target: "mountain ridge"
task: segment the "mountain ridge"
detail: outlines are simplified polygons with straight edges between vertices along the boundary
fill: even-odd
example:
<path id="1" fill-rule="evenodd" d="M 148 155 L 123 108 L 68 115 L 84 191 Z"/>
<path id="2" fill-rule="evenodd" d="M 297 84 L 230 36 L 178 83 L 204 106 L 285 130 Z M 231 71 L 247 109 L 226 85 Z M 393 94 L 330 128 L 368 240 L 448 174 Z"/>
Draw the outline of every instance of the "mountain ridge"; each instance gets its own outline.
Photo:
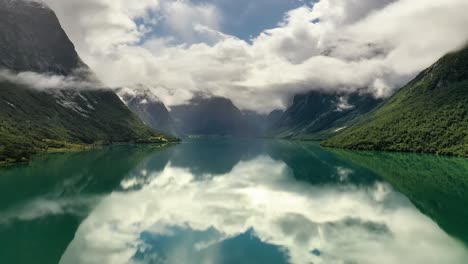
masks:
<path id="1" fill-rule="evenodd" d="M 359 150 L 372 150 L 427 153 L 446 155 L 454 155 L 468 157 L 468 46 L 457 51 L 447 54 L 421 73 L 389 99 L 380 107 L 369 114 L 358 123 L 344 130 L 337 136 L 323 142 L 322 146 Z"/>
<path id="2" fill-rule="evenodd" d="M 34 72 L 44 78 L 61 76 L 87 82 L 95 82 L 96 86 L 91 89 L 81 89 L 77 87 L 35 89 L 31 86 L 0 78 L 0 163 L 18 162 L 27 160 L 36 153 L 74 149 L 84 149 L 96 144 L 108 144 L 114 142 L 166 142 L 174 139 L 156 132 L 148 127 L 124 105 L 113 91 L 101 88 L 102 85 L 95 81 L 92 73 L 80 58 L 74 46 L 62 28 L 58 19 L 52 9 L 34 1 L 9 1 L 1 0 L 0 5 L 0 66 L 14 74 L 25 72 Z"/>
<path id="3" fill-rule="evenodd" d="M 140 117 L 145 124 L 156 130 L 173 136 L 175 133 L 173 120 L 166 106 L 149 88 L 141 87 L 135 88 L 137 89 L 123 88 L 117 89 L 117 94 L 130 110 L 132 110 L 136 115 Z"/>
<path id="4" fill-rule="evenodd" d="M 242 136 L 248 134 L 247 130 L 248 125 L 241 111 L 234 105 L 230 99 L 219 97 L 213 97 L 207 98 L 197 97 L 182 105 L 171 106 L 171 110 L 170 113 L 174 121 L 174 126 L 178 135 L 187 136 Z"/>
<path id="5" fill-rule="evenodd" d="M 287 139 L 310 140 L 321 140 L 330 137 L 351 124 L 362 115 L 370 111 L 379 105 L 382 100 L 374 98 L 371 94 L 361 94 L 357 92 L 348 94 L 344 93 L 328 93 L 316 91 L 310 91 L 310 92 L 296 95 L 291 106 L 282 113 L 268 130 L 270 136 Z"/>

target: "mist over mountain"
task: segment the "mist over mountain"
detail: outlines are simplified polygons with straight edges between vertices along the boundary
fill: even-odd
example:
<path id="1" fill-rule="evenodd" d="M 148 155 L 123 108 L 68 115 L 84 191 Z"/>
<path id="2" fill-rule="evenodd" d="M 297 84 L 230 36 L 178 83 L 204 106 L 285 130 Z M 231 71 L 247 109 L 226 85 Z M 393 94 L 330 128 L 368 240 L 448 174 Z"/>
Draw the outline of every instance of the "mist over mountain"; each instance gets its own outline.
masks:
<path id="1" fill-rule="evenodd" d="M 20 0 L 1 0 L 0 5 L 0 64 L 3 70 L 8 70 L 8 76 L 0 76 L 0 163 L 27 160 L 33 153 L 72 148 L 82 148 L 86 145 L 119 142 L 165 140 L 164 137 L 147 127 L 124 105 L 113 91 L 100 88 L 101 84 L 95 83 L 94 89 L 85 89 L 69 87 L 60 87 L 61 81 L 71 78 L 77 82 L 88 82 L 94 79 L 91 72 L 81 60 L 61 26 L 54 12 L 43 4 L 34 1 Z M 40 80 L 46 80 L 44 89 L 39 90 L 25 83 L 33 83 Z M 28 81 L 20 80 L 29 77 Z M 50 83 L 51 87 L 46 86 Z"/>
<path id="2" fill-rule="evenodd" d="M 122 100 L 127 106 L 131 110 L 144 121 L 145 124 L 158 131 L 168 134 L 174 134 L 175 132 L 173 126 L 174 124 L 171 116 L 167 108 L 164 104 L 150 89 L 146 88 L 137 89 L 133 90 L 128 88 L 120 88 L 116 92 Z"/>
<path id="3" fill-rule="evenodd" d="M 257 122 L 260 117 L 256 114 L 252 113 L 243 113 L 235 106 L 231 100 L 225 98 L 217 97 L 206 98 L 200 97 L 191 100 L 189 103 L 171 107 L 170 113 L 174 121 L 174 126 L 178 135 L 185 136 L 193 135 L 206 136 L 252 137 L 260 136 L 264 127 L 262 123 Z"/>
<path id="4" fill-rule="evenodd" d="M 348 94 L 340 93 L 342 94 L 334 93 L 330 94 L 322 92 L 313 91 L 306 94 L 296 95 L 291 106 L 285 112 L 281 113 L 276 112 L 271 114 L 279 115 L 266 132 L 270 135 L 276 137 L 294 139 L 309 139 L 318 140 L 326 138 L 345 128 L 362 115 L 374 109 L 383 100 L 374 98 L 372 95 L 355 93 Z"/>
<path id="5" fill-rule="evenodd" d="M 386 96 L 392 94 L 401 82 L 410 78 L 436 56 L 461 45 L 467 38 L 462 34 L 450 34 L 458 37 L 442 43 L 440 36 L 459 32 L 466 18 L 458 13 L 464 2 L 453 0 L 445 8 L 434 2 L 432 6 L 441 9 L 434 18 L 438 21 L 450 15 L 455 18 L 449 22 L 453 31 L 447 30 L 448 25 L 436 25 L 433 35 L 419 30 L 427 19 L 431 9 L 405 0 L 372 3 L 365 1 L 354 7 L 340 2 L 328 7 L 325 1 L 313 4 L 306 4 L 286 12 L 282 22 L 275 28 L 262 32 L 248 41 L 223 34 L 213 5 L 200 6 L 198 2 L 154 5 L 145 1 L 138 4 L 118 3 L 120 9 L 105 9 L 115 4 L 108 3 L 94 7 L 89 0 L 81 2 L 44 1 L 58 9 L 60 17 L 99 77 L 104 77 L 105 83 L 127 88 L 118 90 L 121 101 L 113 91 L 104 90 L 92 71 L 81 59 L 53 11 L 42 2 L 25 0 L 2 0 L 0 4 L 0 82 L 2 125 L 4 159 L 13 155 L 17 160 L 29 155 L 26 150 L 43 151 L 52 146 L 59 147 L 68 142 L 91 144 L 98 142 L 137 141 L 158 135 L 146 126 L 162 132 L 187 136 L 196 135 L 250 137 L 270 137 L 307 140 L 322 140 L 348 130 L 379 106 Z M 177 33 L 189 42 L 172 47 L 171 40 L 160 40 L 154 30 L 149 37 L 144 28 L 157 16 L 169 12 L 175 7 L 184 8 L 191 19 L 198 21 L 197 14 L 204 17 L 192 38 L 207 33 L 211 38 L 206 42 L 188 41 L 189 34 Z M 398 17 L 406 6 L 409 14 L 418 14 L 409 20 L 415 22 L 395 36 L 394 29 L 402 29 L 401 22 L 391 18 Z M 80 20 L 73 25 L 64 14 L 77 18 L 92 11 L 103 16 L 96 16 L 96 21 L 85 24 Z M 120 23 L 110 23 L 103 14 L 114 15 L 118 13 Z M 388 27 L 376 32 L 375 26 L 379 22 L 389 22 Z M 337 10 L 345 12 L 340 18 L 332 15 Z M 418 43 L 424 43 L 419 52 L 413 52 Z M 117 39 L 101 37 L 114 32 Z M 163 17 L 163 24 L 176 23 Z M 293 97 L 292 105 L 287 106 L 286 99 Z M 199 94 L 210 94 L 211 98 L 200 97 Z M 146 89 L 137 88 L 140 81 Z M 69 11 L 76 6 L 76 13 Z M 331 30 L 322 32 L 327 26 Z"/>
<path id="6" fill-rule="evenodd" d="M 462 46 L 468 39 L 466 30 L 468 2 L 464 0 L 427 0 L 423 1 L 405 0 L 363 0 L 359 1 L 337 0 L 287 0 L 230 1 L 224 0 L 189 0 L 185 1 L 147 0 L 132 1 L 124 0 L 103 1 L 89 0 L 44 0 L 55 10 L 83 59 L 106 85 L 113 87 L 132 87 L 136 84 L 147 85 L 168 107 L 183 104 L 202 93 L 230 99 L 241 111 L 254 111 L 266 114 L 276 109 L 286 110 L 293 96 L 307 93 L 312 90 L 330 93 L 347 93 L 354 92 L 374 94 L 378 97 L 388 97 L 443 55 Z M 242 28 L 243 32 L 233 31 L 231 27 Z"/>
<path id="7" fill-rule="evenodd" d="M 443 57 L 430 67 L 422 72 L 414 79 L 381 106 L 364 117 L 356 124 L 344 130 L 335 137 L 323 142 L 325 146 L 364 150 L 377 150 L 433 153 L 464 156 L 468 158 L 468 47 L 457 52 L 453 52 Z"/>

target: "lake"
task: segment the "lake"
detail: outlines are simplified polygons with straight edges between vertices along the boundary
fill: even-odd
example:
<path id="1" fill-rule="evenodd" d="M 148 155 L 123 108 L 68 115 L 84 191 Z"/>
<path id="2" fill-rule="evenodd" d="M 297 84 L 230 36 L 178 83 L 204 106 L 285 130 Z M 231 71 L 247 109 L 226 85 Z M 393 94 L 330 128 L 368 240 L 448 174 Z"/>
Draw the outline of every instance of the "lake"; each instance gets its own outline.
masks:
<path id="1" fill-rule="evenodd" d="M 255 263 L 361 263 L 468 264 L 468 159 L 413 154 L 358 152 L 323 149 L 316 143 L 263 140 L 194 140 L 167 147 L 143 146 L 116 146 L 85 152 L 37 156 L 27 165 L 18 165 L 0 168 L 0 263 L 118 264 L 123 263 L 166 264 Z"/>

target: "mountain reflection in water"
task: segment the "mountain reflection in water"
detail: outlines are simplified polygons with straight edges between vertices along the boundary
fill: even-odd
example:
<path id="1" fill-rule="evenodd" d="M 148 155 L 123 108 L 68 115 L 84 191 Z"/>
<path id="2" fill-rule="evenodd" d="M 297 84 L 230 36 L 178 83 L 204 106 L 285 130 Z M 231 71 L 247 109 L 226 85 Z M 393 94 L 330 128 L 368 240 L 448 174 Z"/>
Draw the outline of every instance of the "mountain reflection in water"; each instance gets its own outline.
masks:
<path id="1" fill-rule="evenodd" d="M 258 140 L 196 140 L 165 148 L 142 146 L 119 146 L 93 151 L 37 157 L 29 166 L 22 165 L 0 169 L 0 263 L 116 264 L 121 263 L 168 264 L 191 263 L 197 264 L 264 263 L 367 263 L 464 264 L 468 258 L 468 216 L 468 163 L 466 159 L 444 158 L 427 155 L 356 152 L 323 149 L 316 143 Z"/>
<path id="2" fill-rule="evenodd" d="M 430 218 L 422 213 L 402 194 L 398 192 L 371 166 L 365 166 L 344 155 L 323 150 L 317 144 L 276 141 L 188 141 L 187 142 L 149 157 L 122 180 L 120 191 L 115 191 L 100 202 L 81 225 L 62 258 L 61 263 L 303 263 L 463 263 L 468 257 L 466 245 L 447 234 Z"/>

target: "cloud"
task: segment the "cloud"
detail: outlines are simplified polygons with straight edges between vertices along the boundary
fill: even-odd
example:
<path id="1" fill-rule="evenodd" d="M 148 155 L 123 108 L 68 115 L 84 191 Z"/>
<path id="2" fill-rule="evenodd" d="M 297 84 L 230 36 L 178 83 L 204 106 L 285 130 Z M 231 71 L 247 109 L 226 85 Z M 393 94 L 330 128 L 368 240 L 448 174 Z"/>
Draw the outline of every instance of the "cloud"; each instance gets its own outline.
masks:
<path id="1" fill-rule="evenodd" d="M 285 12 L 306 4 L 301 0 L 290 0 L 286 1 L 282 0 L 258 0 L 254 1 L 248 0 L 239 0 L 235 1 L 227 0 L 210 0 L 209 2 L 217 7 L 222 16 L 221 25 L 223 32 L 233 35 L 246 40 L 258 35 L 261 32 L 267 28 L 275 27 L 282 18 Z M 192 0 L 192 2 L 197 3 L 208 2 L 205 0 Z"/>
<path id="2" fill-rule="evenodd" d="M 4 225 L 9 224 L 15 221 L 25 221 L 25 222 L 53 216 L 69 215 L 73 215 L 81 217 L 85 217 L 91 210 L 103 197 L 97 196 L 77 196 L 79 197 L 65 198 L 60 198 L 40 197 L 16 206 L 7 210 L 0 212 L 0 224 Z"/>
<path id="3" fill-rule="evenodd" d="M 172 35 L 187 43 L 203 42 L 212 43 L 218 40 L 218 34 L 220 19 L 220 15 L 217 9 L 214 5 L 204 4 L 195 5 L 188 1 L 167 1 L 163 3 L 162 9 L 159 13 L 163 15 L 165 29 Z"/>
<path id="4" fill-rule="evenodd" d="M 403 196 L 384 183 L 378 182 L 369 186 L 358 186 L 347 182 L 346 178 L 354 172 L 344 167 L 337 168 L 337 176 L 345 182 L 340 185 L 311 185 L 294 179 L 285 163 L 273 160 L 267 156 L 258 156 L 247 161 L 241 161 L 230 171 L 221 175 L 207 174 L 201 179 L 187 169 L 178 167 L 170 163 L 160 172 L 149 170 L 137 171 L 121 184 L 128 192 L 116 192 L 103 199 L 79 228 L 73 240 L 62 257 L 61 263 L 129 263 L 140 247 L 146 249 L 145 255 L 151 253 L 150 247 L 142 237 L 143 233 L 154 234 L 154 237 L 184 237 L 185 231 L 192 240 L 194 232 L 217 234 L 210 239 L 179 241 L 174 248 L 166 243 L 162 253 L 168 254 L 167 263 L 197 263 L 208 263 L 199 260 L 192 254 L 185 254 L 204 241 L 214 245 L 252 230 L 254 234 L 264 243 L 278 246 L 287 253 L 290 263 L 382 263 L 386 264 L 407 263 L 459 263 L 466 259 L 467 253 L 463 244 L 447 235 L 431 220 L 422 214 Z M 310 253 L 314 249 L 319 249 L 322 255 L 316 256 Z M 219 263 L 214 255 L 211 263 Z"/>
<path id="5" fill-rule="evenodd" d="M 465 27 L 468 23 L 468 17 L 464 12 L 468 7 L 468 2 L 464 0 L 427 0 L 423 1 L 407 0 L 323 0 L 313 6 L 305 5 L 287 12 L 276 28 L 265 30 L 249 42 L 223 33 L 223 25 L 236 22 L 224 20 L 229 16 L 222 13 L 218 1 L 205 2 L 150 0 L 135 1 L 113 0 L 45 0 L 56 12 L 83 59 L 106 85 L 118 87 L 140 84 L 148 86 L 169 106 L 182 103 L 199 93 L 231 98 L 239 108 L 266 113 L 277 108 L 285 108 L 293 94 L 314 90 L 334 92 L 354 92 L 371 93 L 379 97 L 387 97 L 418 73 L 447 52 L 461 47 L 468 39 Z M 261 10 L 268 13 L 268 7 Z"/>
<path id="6" fill-rule="evenodd" d="M 84 73 L 91 78 L 83 78 L 77 77 L 81 73 L 75 72 L 78 74 L 71 76 L 54 75 L 46 74 L 42 74 L 34 72 L 22 72 L 16 73 L 8 70 L 0 69 L 0 81 L 5 81 L 32 88 L 40 90 L 61 89 L 65 90 L 68 89 L 75 89 L 79 90 L 84 89 L 95 89 L 103 86 L 97 81 L 95 81 L 93 76 L 87 75 L 87 70 L 81 72 Z"/>

